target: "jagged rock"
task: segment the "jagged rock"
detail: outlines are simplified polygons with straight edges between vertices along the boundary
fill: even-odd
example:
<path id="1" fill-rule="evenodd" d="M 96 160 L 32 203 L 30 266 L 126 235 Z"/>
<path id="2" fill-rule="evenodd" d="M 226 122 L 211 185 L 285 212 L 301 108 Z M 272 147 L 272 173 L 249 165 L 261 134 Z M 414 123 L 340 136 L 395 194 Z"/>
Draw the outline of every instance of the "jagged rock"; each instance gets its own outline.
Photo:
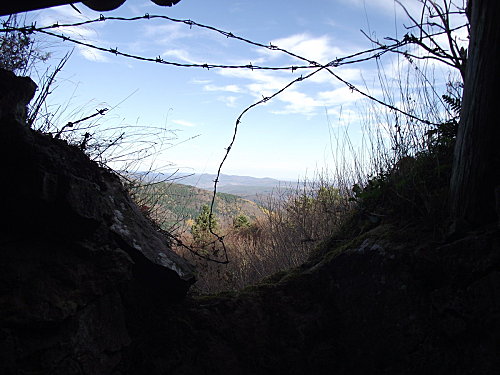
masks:
<path id="1" fill-rule="evenodd" d="M 436 243 L 424 228 L 403 228 L 378 221 L 359 236 L 331 239 L 310 261 L 299 268 L 275 275 L 260 284 L 238 292 L 194 298 L 184 297 L 192 277 L 189 265 L 170 252 L 161 237 L 140 214 L 123 190 L 117 177 L 92 163 L 79 149 L 59 140 L 33 132 L 11 115 L 2 117 L 0 125 L 0 157 L 3 161 L 4 183 L 0 185 L 4 222 L 0 229 L 0 374 L 15 374 L 281 374 L 496 374 L 500 365 L 500 231 L 496 223 L 445 243 Z"/>
<path id="2" fill-rule="evenodd" d="M 138 303 L 144 295 L 153 294 L 164 304 L 175 303 L 184 297 L 193 279 L 192 267 L 170 249 L 168 243 L 142 215 L 123 188 L 118 177 L 89 160 L 79 148 L 57 139 L 34 132 L 23 124 L 26 103 L 33 96 L 26 78 L 13 78 L 11 74 L 2 72 L 10 81 L 2 86 L 1 108 L 0 139 L 0 158 L 4 161 L 3 182 L 0 187 L 4 220 L 1 228 L 0 257 L 0 373 L 61 373 L 109 374 L 121 360 L 121 350 L 131 343 L 127 319 L 127 303 Z"/>
<path id="3" fill-rule="evenodd" d="M 0 118 L 5 117 L 10 117 L 15 119 L 21 123 L 25 120 L 26 114 L 26 107 L 33 97 L 35 93 L 37 86 L 29 77 L 18 77 L 12 72 L 4 69 L 0 69 Z"/>
<path id="4" fill-rule="evenodd" d="M 500 234 L 497 229 L 487 228 L 445 245 L 433 242 L 428 233 L 421 233 L 412 228 L 405 231 L 391 226 L 380 226 L 359 238 L 346 243 L 327 244 L 323 255 L 297 269 L 275 276 L 262 284 L 233 293 L 189 299 L 181 304 L 153 315 L 134 331 L 140 338 L 130 346 L 126 361 L 121 365 L 131 373 L 166 374 L 277 374 L 426 374 L 496 374 L 500 364 L 498 334 L 500 325 L 499 300 Z M 397 232 L 400 238 L 387 238 L 389 234 Z"/>

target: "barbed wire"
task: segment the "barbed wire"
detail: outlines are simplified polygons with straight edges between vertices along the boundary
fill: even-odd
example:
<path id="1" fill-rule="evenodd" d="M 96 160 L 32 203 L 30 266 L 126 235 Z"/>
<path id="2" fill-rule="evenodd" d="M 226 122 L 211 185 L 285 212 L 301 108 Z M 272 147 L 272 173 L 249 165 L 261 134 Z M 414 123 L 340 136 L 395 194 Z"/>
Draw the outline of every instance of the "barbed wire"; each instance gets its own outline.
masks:
<path id="1" fill-rule="evenodd" d="M 96 113 L 87 116 L 75 121 L 71 121 L 66 124 L 56 133 L 55 138 L 58 139 L 60 138 L 62 133 L 66 131 L 67 128 L 71 128 L 75 125 L 82 122 L 86 121 L 99 115 L 103 116 L 108 110 L 108 108 L 104 108 L 100 109 L 96 109 Z"/>
<path id="2" fill-rule="evenodd" d="M 223 166 L 235 142 L 239 126 L 244 115 L 253 108 L 259 105 L 267 102 L 280 94 L 295 84 L 307 79 L 326 68 L 326 66 L 323 66 L 312 72 L 305 77 L 301 76 L 290 82 L 272 95 L 268 97 L 264 97 L 260 100 L 252 104 L 243 110 L 236 120 L 231 141 L 219 166 L 214 183 L 213 193 L 210 207 L 209 230 L 212 235 L 216 237 L 221 244 L 222 244 L 226 260 L 228 262 L 227 250 L 224 243 L 224 238 L 216 233 L 214 231 L 212 227 L 212 218 L 217 191 L 217 187 Z"/>
<path id="3" fill-rule="evenodd" d="M 299 55 L 275 45 L 271 43 L 267 44 L 256 42 L 229 32 L 207 25 L 201 24 L 191 20 L 185 20 L 177 19 L 162 15 L 151 15 L 147 14 L 143 16 L 129 17 L 106 17 L 102 14 L 97 18 L 79 22 L 61 24 L 57 23 L 46 26 L 37 27 L 36 22 L 31 25 L 22 27 L 8 27 L 4 21 L 4 27 L 0 32 L 10 32 L 15 31 L 28 34 L 35 33 L 40 33 L 82 46 L 123 57 L 144 61 L 170 65 L 178 67 L 214 69 L 214 68 L 227 69 L 273 70 L 289 70 L 293 72 L 296 70 L 317 68 L 326 65 Z M 308 63 L 308 65 L 266 66 L 254 65 L 252 63 L 235 65 L 223 64 L 195 63 L 183 63 L 166 60 L 159 56 L 152 58 L 119 51 L 117 47 L 113 48 L 108 48 L 100 46 L 87 42 L 62 34 L 58 34 L 49 30 L 55 29 L 77 27 L 107 21 L 125 21 L 152 20 L 154 19 L 161 19 L 207 29 L 218 33 L 228 38 L 232 38 L 254 46 L 280 52 Z M 358 52 L 335 59 L 326 64 L 332 67 L 336 67 L 349 64 L 355 64 L 377 58 L 388 52 L 390 52 L 403 46 L 410 43 L 407 39 L 400 41 L 396 41 L 389 45 L 382 45 L 380 44 L 376 47 Z M 357 57 L 368 54 L 368 56 L 355 59 Z"/>
<path id="4" fill-rule="evenodd" d="M 242 111 L 235 122 L 232 138 L 227 148 L 216 175 L 210 207 L 210 219 L 213 217 L 215 200 L 217 193 L 217 187 L 223 167 L 236 140 L 239 126 L 244 115 L 253 108 L 276 97 L 295 84 L 308 79 L 319 72 L 325 70 L 351 90 L 392 110 L 400 113 L 414 120 L 427 125 L 440 125 L 418 117 L 383 101 L 361 90 L 335 73 L 331 69 L 347 65 L 355 64 L 381 58 L 385 53 L 392 52 L 404 53 L 399 50 L 406 45 L 414 44 L 413 38 L 404 38 L 400 40 L 391 39 L 392 43 L 387 45 L 379 43 L 375 47 L 341 57 L 337 57 L 326 64 L 322 64 L 272 44 L 265 44 L 251 40 L 217 28 L 190 20 L 177 19 L 162 15 L 151 15 L 147 13 L 143 16 L 129 17 L 106 17 L 102 14 L 97 18 L 79 22 L 62 24 L 56 23 L 47 26 L 37 27 L 35 22 L 31 26 L 17 27 L 10 27 L 4 22 L 0 32 L 10 32 L 14 31 L 27 34 L 40 33 L 92 49 L 111 54 L 140 61 L 151 62 L 178 67 L 212 69 L 240 69 L 278 71 L 297 71 L 315 69 L 307 75 L 298 77 L 271 95 L 251 104 Z M 186 63 L 166 60 L 159 56 L 152 58 L 119 51 L 117 47 L 113 48 L 107 48 L 77 39 L 63 33 L 59 34 L 51 30 L 83 26 L 106 21 L 123 21 L 128 22 L 142 20 L 161 19 L 176 23 L 182 23 L 192 28 L 193 26 L 221 34 L 227 38 L 234 39 L 261 48 L 282 53 L 306 63 L 306 65 L 267 66 L 248 64 L 232 65 L 228 64 Z M 228 254 L 224 241 L 224 237 L 216 233 L 213 229 L 211 220 L 209 220 L 209 231 L 216 239 L 213 243 L 214 248 L 217 241 L 221 243 L 225 259 L 222 261 L 199 253 L 181 242 L 177 244 L 187 249 L 205 260 L 223 264 L 229 264 Z"/>
<path id="5" fill-rule="evenodd" d="M 61 24 L 57 23 L 47 26 L 37 27 L 35 22 L 31 25 L 20 28 L 11 28 L 9 29 L 28 33 L 39 32 L 59 38 L 72 41 L 73 42 L 77 41 L 72 38 L 47 31 L 53 29 L 76 27 L 107 21 L 127 21 L 148 20 L 161 19 L 170 21 L 176 23 L 183 23 L 191 28 L 194 26 L 212 31 L 220 34 L 226 37 L 241 41 L 248 44 L 274 51 L 278 51 L 308 63 L 308 66 L 298 66 L 276 67 L 278 68 L 253 66 L 252 64 L 242 65 L 235 65 L 234 68 L 294 70 L 299 69 L 304 69 L 321 66 L 322 64 L 272 44 L 272 42 L 265 44 L 251 40 L 221 29 L 190 20 L 173 18 L 163 15 L 151 15 L 147 13 L 145 15 L 132 17 L 107 17 L 101 14 L 98 18 L 78 22 Z M 386 48 L 383 46 L 379 46 L 370 50 L 363 51 L 344 57 L 338 60 L 343 60 L 363 54 L 372 52 Z M 206 68 L 207 64 L 180 64 L 180 66 Z M 107 52 L 115 53 L 118 49 L 103 49 Z M 224 68 L 233 67 L 230 65 L 222 65 L 218 66 L 214 65 L 213 67 L 219 67 Z M 85 44 L 85 46 L 92 48 L 94 46 Z M 125 57 L 132 57 L 135 55 L 128 55 Z M 171 63 L 166 61 L 165 63 Z"/>
<path id="6" fill-rule="evenodd" d="M 364 62 L 374 59 L 378 59 L 388 52 L 406 53 L 398 50 L 403 46 L 415 43 L 412 38 L 403 38 L 402 40 L 390 39 L 393 43 L 388 45 L 377 42 L 377 47 L 361 51 L 335 59 L 326 64 L 322 64 L 279 47 L 271 43 L 265 44 L 251 40 L 221 29 L 190 20 L 173 18 L 163 15 L 151 15 L 147 13 L 143 16 L 129 17 L 107 17 L 101 14 L 98 18 L 78 22 L 61 24 L 57 23 L 47 26 L 37 27 L 35 22 L 31 26 L 17 27 L 6 27 L 6 22 L 0 32 L 8 32 L 15 31 L 29 34 L 38 32 L 79 45 L 115 55 L 138 60 L 188 68 L 221 69 L 280 70 L 291 71 L 306 69 L 313 69 L 321 67 L 328 67 L 332 68 Z M 161 56 L 150 58 L 119 51 L 118 48 L 108 48 L 97 46 L 91 43 L 81 41 L 63 34 L 58 34 L 47 30 L 62 28 L 78 27 L 105 21 L 127 21 L 148 20 L 161 19 L 188 25 L 190 28 L 194 26 L 210 30 L 220 34 L 258 47 L 281 52 L 308 63 L 310 65 L 266 66 L 255 65 L 251 63 L 243 65 L 183 63 L 165 60 Z M 433 123 L 417 117 L 384 102 L 366 93 L 355 87 L 350 83 L 328 69 L 335 78 L 363 96 L 380 104 L 414 119 L 428 125 Z M 442 33 L 429 34 L 424 38 L 431 38 Z"/>

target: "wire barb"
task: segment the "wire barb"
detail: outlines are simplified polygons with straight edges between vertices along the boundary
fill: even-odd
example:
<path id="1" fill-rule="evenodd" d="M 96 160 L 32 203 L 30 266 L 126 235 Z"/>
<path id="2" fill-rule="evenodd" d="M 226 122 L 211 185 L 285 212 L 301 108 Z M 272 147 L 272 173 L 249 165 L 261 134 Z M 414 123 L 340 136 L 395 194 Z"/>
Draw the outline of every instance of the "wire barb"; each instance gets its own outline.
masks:
<path id="1" fill-rule="evenodd" d="M 325 65 L 276 46 L 270 42 L 266 44 L 259 43 L 217 28 L 190 20 L 177 19 L 162 15 L 151 15 L 147 13 L 142 16 L 132 17 L 106 17 L 100 13 L 99 18 L 68 24 L 55 23 L 49 26 L 37 27 L 36 23 L 20 28 L 7 27 L 4 21 L 2 32 L 18 31 L 29 34 L 37 32 L 93 49 L 123 57 L 142 61 L 158 63 L 178 67 L 210 69 L 239 69 L 281 71 L 312 71 L 293 80 L 270 96 L 263 96 L 262 99 L 250 105 L 241 112 L 234 125 L 233 135 L 218 169 L 214 184 L 213 193 L 210 208 L 210 217 L 213 215 L 215 200 L 221 171 L 235 142 L 241 120 L 244 115 L 253 108 L 271 100 L 295 84 L 308 79 L 319 72 L 325 70 L 349 88 L 351 92 L 355 92 L 392 110 L 400 113 L 411 119 L 427 125 L 437 125 L 396 107 L 362 91 L 352 84 L 342 78 L 332 70 L 337 67 L 379 59 L 383 55 L 389 52 L 401 53 L 409 60 L 416 57 L 405 51 L 401 51 L 402 47 L 413 43 L 425 49 L 424 40 L 432 40 L 440 33 L 423 35 L 418 38 L 410 33 L 405 34 L 402 40 L 387 38 L 392 44 L 383 44 L 366 35 L 375 47 L 362 51 L 341 57 L 337 57 Z M 60 30 L 100 22 L 108 21 L 127 22 L 139 20 L 152 20 L 159 19 L 171 22 L 186 24 L 190 29 L 196 27 L 208 30 L 253 46 L 279 52 L 287 55 L 304 63 L 303 65 L 277 66 L 263 66 L 250 63 L 245 65 L 180 63 L 180 62 L 164 60 L 161 55 L 151 58 L 118 51 L 118 47 L 112 48 L 106 48 L 76 39 L 64 34 L 59 34 L 52 31 L 54 29 Z M 224 237 L 214 232 L 210 220 L 209 231 L 223 247 L 224 257 L 222 261 L 199 253 L 176 239 L 177 243 L 202 258 L 213 262 L 225 264 L 229 263 L 228 255 L 224 242 Z M 436 47 L 427 49 L 440 61 L 449 57 L 444 50 Z M 103 115 L 106 109 L 102 109 L 91 116 L 73 123 L 68 123 L 55 137 L 59 136 L 65 127 L 71 127 L 76 123 L 97 115 Z M 466 51 L 459 51 L 461 56 L 466 55 Z"/>

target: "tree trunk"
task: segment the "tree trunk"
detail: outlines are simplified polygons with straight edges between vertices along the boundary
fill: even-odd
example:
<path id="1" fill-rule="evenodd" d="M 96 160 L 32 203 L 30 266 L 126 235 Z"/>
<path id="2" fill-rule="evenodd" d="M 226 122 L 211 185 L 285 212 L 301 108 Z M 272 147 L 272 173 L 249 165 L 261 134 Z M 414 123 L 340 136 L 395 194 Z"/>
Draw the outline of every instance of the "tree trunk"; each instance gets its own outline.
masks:
<path id="1" fill-rule="evenodd" d="M 496 197 L 500 195 L 500 102 L 499 98 L 500 94 L 500 0 L 469 0 L 468 9 L 471 28 L 470 32 L 469 57 L 467 64 L 460 122 L 455 149 L 453 171 L 451 181 L 451 198 L 452 232 L 457 233 L 497 220 Z"/>

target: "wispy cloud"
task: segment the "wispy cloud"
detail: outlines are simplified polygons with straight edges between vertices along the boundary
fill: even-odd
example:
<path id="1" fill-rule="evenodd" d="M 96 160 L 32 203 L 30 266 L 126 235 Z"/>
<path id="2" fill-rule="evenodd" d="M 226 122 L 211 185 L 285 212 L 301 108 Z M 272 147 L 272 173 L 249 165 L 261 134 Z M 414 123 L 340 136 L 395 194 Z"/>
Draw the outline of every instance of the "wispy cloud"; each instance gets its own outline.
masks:
<path id="1" fill-rule="evenodd" d="M 278 100 L 286 104 L 284 108 L 285 109 L 272 111 L 272 113 L 277 114 L 296 114 L 311 115 L 315 111 L 318 106 L 321 106 L 321 102 L 317 101 L 314 97 L 298 91 L 294 90 L 288 90 L 281 94 L 278 98 Z"/>
<path id="2" fill-rule="evenodd" d="M 354 6 L 358 8 L 362 8 L 379 13 L 386 14 L 389 12 L 395 13 L 399 17 L 406 17 L 405 13 L 401 6 L 394 1 L 386 0 L 372 0 L 368 1 L 364 0 L 340 0 L 343 2 L 351 6 Z M 401 4 L 412 14 L 417 15 L 420 13 L 422 7 L 422 3 L 418 1 L 412 0 L 400 0 Z"/>
<path id="3" fill-rule="evenodd" d="M 281 115 L 290 114 L 301 114 L 307 116 L 315 115 L 327 107 L 342 105 L 347 106 L 354 103 L 362 97 L 358 94 L 351 92 L 344 83 L 337 81 L 329 72 L 323 71 L 301 83 L 296 84 L 279 95 L 273 102 L 281 104 L 281 108 L 273 109 L 272 113 Z M 296 78 L 298 73 L 292 74 L 284 72 L 228 70 L 220 70 L 219 75 L 236 80 L 236 84 L 224 86 L 217 86 L 213 85 L 212 89 L 219 88 L 238 88 L 236 92 L 253 96 L 257 100 L 271 96 Z M 361 84 L 362 80 L 361 70 L 357 68 L 343 67 L 334 70 L 344 79 L 357 84 Z M 324 55 L 324 52 L 319 51 L 317 56 Z M 242 81 L 247 83 L 239 83 Z"/>
<path id="4" fill-rule="evenodd" d="M 109 62 L 109 59 L 106 53 L 102 51 L 96 50 L 88 47 L 82 46 L 78 46 L 78 50 L 81 55 L 86 59 L 90 61 L 97 62 Z"/>
<path id="5" fill-rule="evenodd" d="M 238 97 L 234 96 L 219 96 L 217 99 L 222 102 L 228 107 L 234 108 L 235 106 L 236 108 L 236 103 L 238 99 Z"/>
<path id="6" fill-rule="evenodd" d="M 333 90 L 310 94 L 293 89 L 286 91 L 279 96 L 278 96 L 277 100 L 285 104 L 284 108 L 277 110 L 273 110 L 272 113 L 281 115 L 296 114 L 300 114 L 308 116 L 314 115 L 326 108 L 330 108 L 342 106 L 348 108 L 353 105 L 358 101 L 364 97 L 360 94 L 346 87 L 342 87 L 337 89 Z"/>
<path id="7" fill-rule="evenodd" d="M 363 96 L 357 92 L 351 90 L 347 87 L 342 87 L 337 89 L 328 91 L 318 92 L 318 98 L 321 102 L 323 106 L 345 105 L 346 104 L 353 103 L 363 98 Z"/>
<path id="8" fill-rule="evenodd" d="M 261 71 L 235 70 L 221 70 L 217 73 L 225 77 L 236 79 L 241 79 L 251 82 L 244 86 L 248 89 L 249 93 L 256 97 L 268 96 L 280 89 L 290 81 L 278 75 L 269 72 Z"/>
<path id="9" fill-rule="evenodd" d="M 200 79 L 194 78 L 190 80 L 190 83 L 194 84 L 198 84 L 205 85 L 209 84 L 213 81 L 212 80 L 204 79 Z"/>
<path id="10" fill-rule="evenodd" d="M 199 64 L 201 63 L 194 58 L 193 58 L 188 50 L 184 49 L 171 49 L 167 50 L 162 53 L 162 57 L 173 57 L 182 61 L 186 62 L 190 64 Z"/>
<path id="11" fill-rule="evenodd" d="M 186 31 L 186 29 L 183 25 L 179 24 L 168 23 L 166 24 L 145 24 L 143 31 L 143 36 L 149 39 L 154 41 L 159 44 L 164 44 L 169 43 L 173 41 L 193 36 L 193 32 Z"/>
<path id="12" fill-rule="evenodd" d="M 60 6 L 41 11 L 39 15 L 39 23 L 45 25 L 70 23 L 85 21 L 94 17 L 96 13 L 84 6 L 77 7 L 81 12 L 80 14 L 70 6 Z M 59 29 L 55 29 L 55 32 L 63 34 L 73 39 L 96 45 L 106 45 L 99 34 L 99 30 L 104 26 L 101 24 L 94 24 L 91 26 L 78 26 L 66 27 Z M 86 46 L 78 45 L 76 49 L 82 57 L 93 62 L 108 62 L 109 60 L 104 52 Z"/>
<path id="13" fill-rule="evenodd" d="M 189 121 L 183 120 L 172 120 L 172 124 L 173 122 L 174 124 L 186 127 L 194 127 L 197 125 L 194 123 Z"/>
<path id="14" fill-rule="evenodd" d="M 297 34 L 284 38 L 273 40 L 271 43 L 296 54 L 320 63 L 326 63 L 338 56 L 343 54 L 342 50 L 334 45 L 330 37 L 325 35 L 317 37 L 315 37 L 307 33 L 300 33 L 302 34 Z"/>
<path id="15" fill-rule="evenodd" d="M 353 94 L 345 86 L 326 71 L 322 71 L 302 83 L 297 84 L 283 92 L 275 99 L 273 103 L 281 103 L 283 107 L 271 111 L 276 114 L 302 114 L 308 116 L 314 115 L 323 108 L 335 105 L 346 105 L 354 102 L 360 98 L 360 94 Z M 206 91 L 226 91 L 252 95 L 257 101 L 265 97 L 269 97 L 298 77 L 298 73 L 269 71 L 221 70 L 217 73 L 225 78 L 232 79 L 236 83 L 224 86 L 212 84 L 203 86 Z M 340 48 L 334 44 L 334 40 L 329 36 L 315 36 L 308 33 L 300 33 L 273 40 L 272 44 L 320 63 L 325 63 L 354 51 L 356 47 L 354 46 Z M 335 72 L 348 81 L 359 85 L 363 82 L 360 68 L 349 67 L 335 68 Z M 281 62 L 284 55 L 274 51 L 258 50 L 263 63 L 274 61 L 281 55 Z M 291 59 L 285 56 L 288 61 Z"/>
<path id="16" fill-rule="evenodd" d="M 219 86 L 211 84 L 208 84 L 204 86 L 204 90 L 207 91 L 223 91 L 235 93 L 241 93 L 242 89 L 238 86 L 234 84 L 227 85 L 223 86 Z"/>
<path id="17" fill-rule="evenodd" d="M 355 50 L 355 46 L 346 47 L 344 42 L 336 41 L 329 35 L 314 36 L 309 33 L 300 33 L 281 38 L 272 40 L 270 44 L 286 50 L 310 60 L 325 64 L 333 60 L 338 57 L 344 56 Z M 285 56 L 282 52 L 262 49 L 258 49 L 257 52 L 266 59 L 270 61 L 275 60 L 280 57 Z"/>

